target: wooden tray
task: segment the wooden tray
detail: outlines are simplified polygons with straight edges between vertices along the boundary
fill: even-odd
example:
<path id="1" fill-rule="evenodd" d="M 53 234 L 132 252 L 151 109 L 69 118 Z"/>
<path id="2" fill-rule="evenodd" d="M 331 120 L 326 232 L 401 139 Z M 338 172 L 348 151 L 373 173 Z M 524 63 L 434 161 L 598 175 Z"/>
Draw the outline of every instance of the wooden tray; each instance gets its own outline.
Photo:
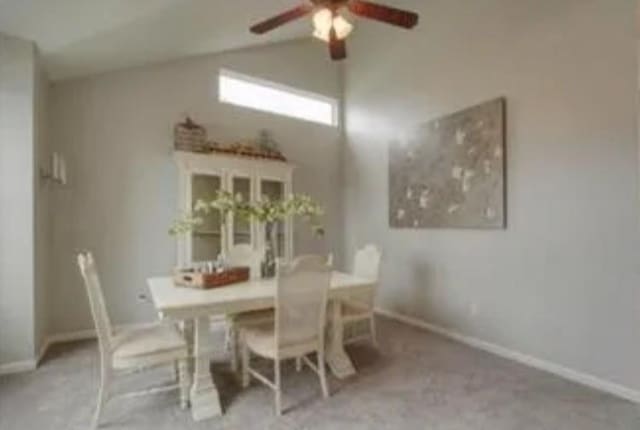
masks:
<path id="1" fill-rule="evenodd" d="M 210 289 L 222 287 L 232 284 L 248 281 L 250 271 L 249 267 L 233 267 L 225 269 L 222 273 L 202 273 L 191 271 L 177 271 L 174 275 L 174 283 L 179 286 L 203 289 Z"/>

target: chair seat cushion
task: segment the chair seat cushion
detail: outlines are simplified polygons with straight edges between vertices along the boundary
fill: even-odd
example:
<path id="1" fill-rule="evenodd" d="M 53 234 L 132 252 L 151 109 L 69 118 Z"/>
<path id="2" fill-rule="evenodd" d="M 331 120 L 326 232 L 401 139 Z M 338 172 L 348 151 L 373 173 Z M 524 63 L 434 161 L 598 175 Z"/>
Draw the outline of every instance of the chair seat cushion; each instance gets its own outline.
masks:
<path id="1" fill-rule="evenodd" d="M 230 318 L 233 324 L 237 325 L 238 327 L 242 327 L 252 325 L 269 323 L 273 323 L 275 314 L 273 309 L 267 309 L 263 310 L 253 311 L 239 313 L 231 316 Z"/>
<path id="2" fill-rule="evenodd" d="M 248 326 L 242 329 L 243 340 L 251 351 L 263 357 L 273 359 L 278 358 L 283 359 L 301 356 L 317 350 L 318 346 L 317 340 L 297 342 L 294 345 L 281 347 L 279 351 L 276 346 L 275 331 L 274 322 L 265 323 Z"/>
<path id="3" fill-rule="evenodd" d="M 115 332 L 113 340 L 113 354 L 114 360 L 126 360 L 140 358 L 150 358 L 153 356 L 176 359 L 185 358 L 188 353 L 187 343 L 175 327 L 166 325 L 157 324 L 141 328 L 125 329 Z"/>
<path id="4" fill-rule="evenodd" d="M 362 304 L 357 302 L 347 301 L 343 301 L 341 309 L 342 313 L 342 319 L 347 321 L 367 318 L 371 315 L 372 311 L 366 304 Z"/>

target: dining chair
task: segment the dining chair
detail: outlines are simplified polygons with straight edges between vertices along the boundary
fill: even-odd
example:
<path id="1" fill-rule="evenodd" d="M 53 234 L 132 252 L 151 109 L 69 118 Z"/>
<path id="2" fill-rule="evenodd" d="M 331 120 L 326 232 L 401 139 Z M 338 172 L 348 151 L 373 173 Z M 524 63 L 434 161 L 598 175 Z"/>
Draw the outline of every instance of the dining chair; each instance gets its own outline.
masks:
<path id="1" fill-rule="evenodd" d="M 274 317 L 274 308 L 269 309 L 244 312 L 236 314 L 233 317 L 235 326 L 240 327 L 258 324 L 266 322 L 273 321 Z M 333 254 L 328 254 L 327 256 L 310 254 L 308 255 L 303 255 L 296 257 L 291 264 L 296 264 L 299 260 L 314 261 L 318 264 L 323 264 L 330 268 L 333 263 Z M 281 260 L 277 263 L 280 265 L 284 264 Z"/>
<path id="2" fill-rule="evenodd" d="M 274 321 L 274 308 L 261 310 L 249 311 L 235 314 L 227 316 L 227 327 L 225 344 L 226 350 L 231 352 L 231 367 L 233 372 L 238 372 L 238 354 L 240 346 L 238 333 L 244 327 L 252 326 L 258 324 L 268 323 Z M 328 254 L 327 256 L 317 255 L 304 255 L 296 257 L 293 261 L 294 264 L 302 259 L 309 261 L 314 260 L 319 264 L 323 264 L 330 267 L 333 263 L 333 254 Z M 296 366 L 299 370 L 301 367 L 300 360 L 297 360 Z M 282 260 L 277 263 L 282 266 Z"/>
<path id="3" fill-rule="evenodd" d="M 370 339 L 375 347 L 378 345 L 376 335 L 375 317 L 374 316 L 375 288 L 370 292 L 358 295 L 352 298 L 346 299 L 341 302 L 341 319 L 343 326 L 349 326 L 353 327 L 364 321 L 368 321 L 368 332 L 362 335 L 351 336 L 345 337 L 345 344 L 356 342 L 366 339 Z M 369 243 L 355 253 L 353 274 L 358 277 L 373 281 L 377 284 L 379 276 L 379 272 L 382 254 L 378 247 Z"/>
<path id="4" fill-rule="evenodd" d="M 240 332 L 242 347 L 242 373 L 243 387 L 248 387 L 251 376 L 265 384 L 275 392 L 275 408 L 278 415 L 282 414 L 281 389 L 281 361 L 299 358 L 318 375 L 324 399 L 329 396 L 325 365 L 325 331 L 327 300 L 331 274 L 325 258 L 319 259 L 313 255 L 296 259 L 291 265 L 282 265 L 278 270 L 275 303 L 275 317 L 273 322 L 243 327 Z M 250 354 L 273 360 L 274 366 L 274 380 L 272 381 L 250 366 Z M 307 356 L 315 352 L 318 360 L 315 364 Z"/>
<path id="5" fill-rule="evenodd" d="M 225 350 L 230 351 L 231 355 L 231 367 L 235 373 L 238 369 L 238 334 L 237 325 L 242 322 L 249 323 L 268 321 L 273 318 L 273 312 L 269 310 L 263 311 L 252 311 L 227 315 L 226 319 L 225 340 Z M 248 266 L 250 269 L 250 277 L 252 280 L 261 278 L 261 266 L 264 256 L 264 249 L 255 249 L 251 244 L 239 244 L 232 247 L 227 251 L 225 261 L 228 266 Z"/>
<path id="6" fill-rule="evenodd" d="M 111 325 L 94 259 L 90 252 L 78 254 L 77 260 L 86 289 L 97 334 L 100 358 L 100 383 L 96 407 L 91 424 L 91 429 L 98 428 L 103 408 L 108 401 L 117 397 L 127 398 L 179 389 L 180 393 L 180 404 L 183 409 L 188 406 L 188 391 L 190 387 L 190 376 L 188 370 L 188 348 L 186 342 L 174 327 L 159 324 L 152 324 L 139 328 L 114 330 Z M 142 391 L 119 394 L 112 394 L 110 388 L 114 377 L 151 368 L 171 364 L 175 365 L 177 384 L 158 386 Z"/>

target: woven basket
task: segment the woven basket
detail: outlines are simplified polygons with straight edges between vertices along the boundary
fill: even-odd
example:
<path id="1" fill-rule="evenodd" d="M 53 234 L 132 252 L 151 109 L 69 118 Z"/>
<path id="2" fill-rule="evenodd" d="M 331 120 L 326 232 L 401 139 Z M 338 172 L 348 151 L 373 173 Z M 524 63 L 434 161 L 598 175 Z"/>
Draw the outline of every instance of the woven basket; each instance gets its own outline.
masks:
<path id="1" fill-rule="evenodd" d="M 249 267 L 231 267 L 219 273 L 200 273 L 189 271 L 177 271 L 174 275 L 174 283 L 179 286 L 203 289 L 208 289 L 217 288 L 236 283 L 244 282 L 249 280 L 250 271 Z"/>
<path id="2" fill-rule="evenodd" d="M 185 122 L 177 124 L 174 128 L 174 146 L 176 150 L 195 152 L 210 152 L 210 148 L 207 142 L 207 136 L 206 129 L 192 121 L 188 116 Z"/>

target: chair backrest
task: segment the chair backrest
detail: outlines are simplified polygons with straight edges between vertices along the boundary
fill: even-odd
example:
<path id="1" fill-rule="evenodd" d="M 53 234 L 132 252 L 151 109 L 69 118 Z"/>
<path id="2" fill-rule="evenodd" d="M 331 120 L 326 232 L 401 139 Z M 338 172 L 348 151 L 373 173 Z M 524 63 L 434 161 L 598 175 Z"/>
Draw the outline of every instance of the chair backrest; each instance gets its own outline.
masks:
<path id="1" fill-rule="evenodd" d="M 87 252 L 78 254 L 77 258 L 80 271 L 84 281 L 98 338 L 100 350 L 103 354 L 109 352 L 112 339 L 112 329 L 99 279 L 95 262 L 93 256 L 90 252 Z"/>
<path id="2" fill-rule="evenodd" d="M 261 264 L 264 257 L 264 252 L 258 249 L 254 249 L 252 245 L 246 244 L 240 244 L 231 247 L 226 254 L 226 264 L 232 266 L 246 266 L 250 267 L 250 273 L 251 279 L 259 279 L 261 275 Z"/>
<path id="3" fill-rule="evenodd" d="M 331 274 L 330 269 L 326 264 L 326 258 L 317 256 L 298 257 L 292 264 L 281 266 L 277 278 L 277 285 L 275 317 L 276 340 L 278 349 L 289 347 L 308 342 L 318 342 L 323 348 L 324 342 L 324 331 L 326 315 L 327 300 Z"/>
<path id="4" fill-rule="evenodd" d="M 382 252 L 374 244 L 368 244 L 356 252 L 354 262 L 354 267 L 353 274 L 356 276 L 367 279 L 377 281 L 379 277 L 380 264 L 382 256 Z"/>

